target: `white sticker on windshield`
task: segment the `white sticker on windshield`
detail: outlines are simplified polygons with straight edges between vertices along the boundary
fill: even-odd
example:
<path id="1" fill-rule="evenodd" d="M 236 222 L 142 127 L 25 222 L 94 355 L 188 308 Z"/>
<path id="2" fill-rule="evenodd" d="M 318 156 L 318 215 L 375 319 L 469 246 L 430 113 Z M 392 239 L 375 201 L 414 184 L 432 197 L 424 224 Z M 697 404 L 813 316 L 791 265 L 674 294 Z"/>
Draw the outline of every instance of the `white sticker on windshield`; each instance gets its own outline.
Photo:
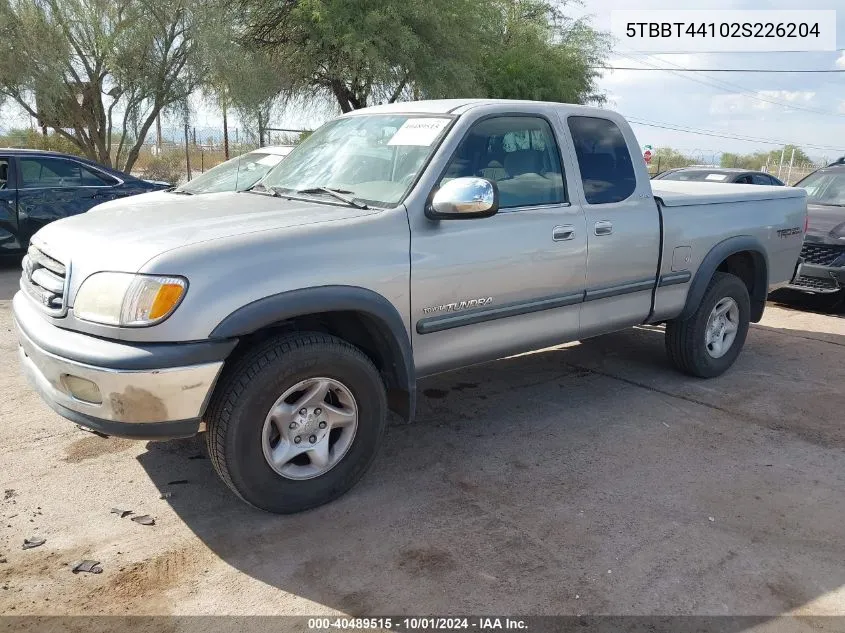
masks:
<path id="1" fill-rule="evenodd" d="M 270 166 L 274 166 L 282 160 L 283 156 L 275 155 L 271 154 L 265 156 L 257 161 L 255 161 L 259 164 Z"/>
<path id="2" fill-rule="evenodd" d="M 401 145 L 430 146 L 445 126 L 449 124 L 449 119 L 441 118 L 410 118 L 396 132 L 386 145 Z"/>
<path id="3" fill-rule="evenodd" d="M 712 181 L 722 181 L 726 180 L 727 176 L 724 174 L 708 174 L 705 178 L 705 180 Z"/>

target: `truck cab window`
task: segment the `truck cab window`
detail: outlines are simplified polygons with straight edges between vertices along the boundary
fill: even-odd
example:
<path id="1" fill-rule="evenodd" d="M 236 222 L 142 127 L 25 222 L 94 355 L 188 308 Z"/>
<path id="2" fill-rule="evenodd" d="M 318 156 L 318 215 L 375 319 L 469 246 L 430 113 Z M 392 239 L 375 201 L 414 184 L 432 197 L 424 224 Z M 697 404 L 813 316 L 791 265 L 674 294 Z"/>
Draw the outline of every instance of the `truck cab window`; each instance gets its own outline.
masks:
<path id="1" fill-rule="evenodd" d="M 0 158 L 0 189 L 12 188 L 8 186 L 9 170 L 9 162 L 7 158 Z"/>
<path id="2" fill-rule="evenodd" d="M 566 200 L 559 151 L 550 126 L 544 119 L 538 117 L 505 116 L 485 119 L 475 124 L 462 141 L 452 158 L 441 181 L 441 185 L 455 178 L 477 176 L 496 182 L 500 195 L 500 208 L 507 208 L 560 203 Z"/>
<path id="3" fill-rule="evenodd" d="M 586 201 L 590 204 L 603 204 L 623 201 L 636 190 L 636 178 L 631 157 L 624 136 L 616 124 L 609 120 L 595 117 L 573 116 L 568 119 L 569 128 L 572 135 L 584 189 Z"/>

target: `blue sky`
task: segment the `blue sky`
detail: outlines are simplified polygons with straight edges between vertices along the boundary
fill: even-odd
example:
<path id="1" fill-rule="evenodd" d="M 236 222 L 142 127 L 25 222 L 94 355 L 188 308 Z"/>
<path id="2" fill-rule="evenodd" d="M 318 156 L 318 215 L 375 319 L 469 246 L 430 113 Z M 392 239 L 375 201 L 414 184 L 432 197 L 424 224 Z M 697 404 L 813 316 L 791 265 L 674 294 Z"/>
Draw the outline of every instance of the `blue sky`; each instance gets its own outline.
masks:
<path id="1" fill-rule="evenodd" d="M 674 73 L 655 71 L 607 71 L 598 84 L 608 95 L 608 106 L 628 116 L 644 120 L 715 131 L 721 134 L 790 141 L 800 145 L 816 145 L 820 148 L 806 150 L 813 157 L 837 157 L 845 154 L 845 74 Z M 714 68 L 845 69 L 845 52 L 783 53 L 747 53 L 652 55 L 628 52 L 618 40 L 609 59 L 609 66 Z M 719 138 L 634 125 L 641 144 L 668 145 L 705 156 L 724 151 L 746 152 L 773 147 L 762 143 Z M 837 48 L 845 49 L 845 4 L 841 1 L 809 1 L 807 5 L 775 0 L 712 0 L 702 1 L 677 0 L 670 5 L 672 9 L 837 9 Z M 618 9 L 666 9 L 666 0 L 585 0 L 583 6 L 569 8 L 571 15 L 591 15 L 594 27 L 610 31 L 611 11 Z M 827 115 L 807 110 L 819 110 L 831 113 Z"/>

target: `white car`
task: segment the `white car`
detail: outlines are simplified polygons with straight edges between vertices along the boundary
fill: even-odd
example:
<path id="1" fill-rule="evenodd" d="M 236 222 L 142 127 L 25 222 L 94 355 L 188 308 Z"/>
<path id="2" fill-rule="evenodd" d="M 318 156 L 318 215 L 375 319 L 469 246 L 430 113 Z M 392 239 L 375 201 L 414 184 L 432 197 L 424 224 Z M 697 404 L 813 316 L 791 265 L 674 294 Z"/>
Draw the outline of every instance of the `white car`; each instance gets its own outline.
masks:
<path id="1" fill-rule="evenodd" d="M 295 146 L 265 146 L 226 161 L 171 191 L 171 193 L 194 194 L 217 193 L 235 191 L 242 191 L 251 187 L 293 150 Z"/>

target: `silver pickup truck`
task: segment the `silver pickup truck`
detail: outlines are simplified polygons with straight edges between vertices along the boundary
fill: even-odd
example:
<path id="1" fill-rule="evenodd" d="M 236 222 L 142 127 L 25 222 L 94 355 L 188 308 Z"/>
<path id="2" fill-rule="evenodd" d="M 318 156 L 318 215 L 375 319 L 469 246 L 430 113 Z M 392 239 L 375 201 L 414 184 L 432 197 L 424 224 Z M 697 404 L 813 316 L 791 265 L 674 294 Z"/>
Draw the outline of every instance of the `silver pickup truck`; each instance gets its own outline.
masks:
<path id="1" fill-rule="evenodd" d="M 103 204 L 86 214 L 51 223 L 33 236 L 13 305 L 22 365 L 32 385 L 55 411 L 80 425 L 109 435 L 153 439 L 190 436 L 205 428 L 210 459 L 226 484 L 246 502 L 273 512 L 294 512 L 325 503 L 351 488 L 371 464 L 385 431 L 388 409 L 409 420 L 414 414 L 417 380 L 432 374 L 643 324 L 665 323 L 668 358 L 681 371 L 704 378 L 720 375 L 736 361 L 751 323 L 761 320 L 768 291 L 789 283 L 795 272 L 807 220 L 804 189 L 649 180 L 633 131 L 620 115 L 605 110 L 554 103 L 480 100 L 444 100 L 378 106 L 349 113 L 322 126 L 248 192 L 148 199 L 144 196 Z"/>

